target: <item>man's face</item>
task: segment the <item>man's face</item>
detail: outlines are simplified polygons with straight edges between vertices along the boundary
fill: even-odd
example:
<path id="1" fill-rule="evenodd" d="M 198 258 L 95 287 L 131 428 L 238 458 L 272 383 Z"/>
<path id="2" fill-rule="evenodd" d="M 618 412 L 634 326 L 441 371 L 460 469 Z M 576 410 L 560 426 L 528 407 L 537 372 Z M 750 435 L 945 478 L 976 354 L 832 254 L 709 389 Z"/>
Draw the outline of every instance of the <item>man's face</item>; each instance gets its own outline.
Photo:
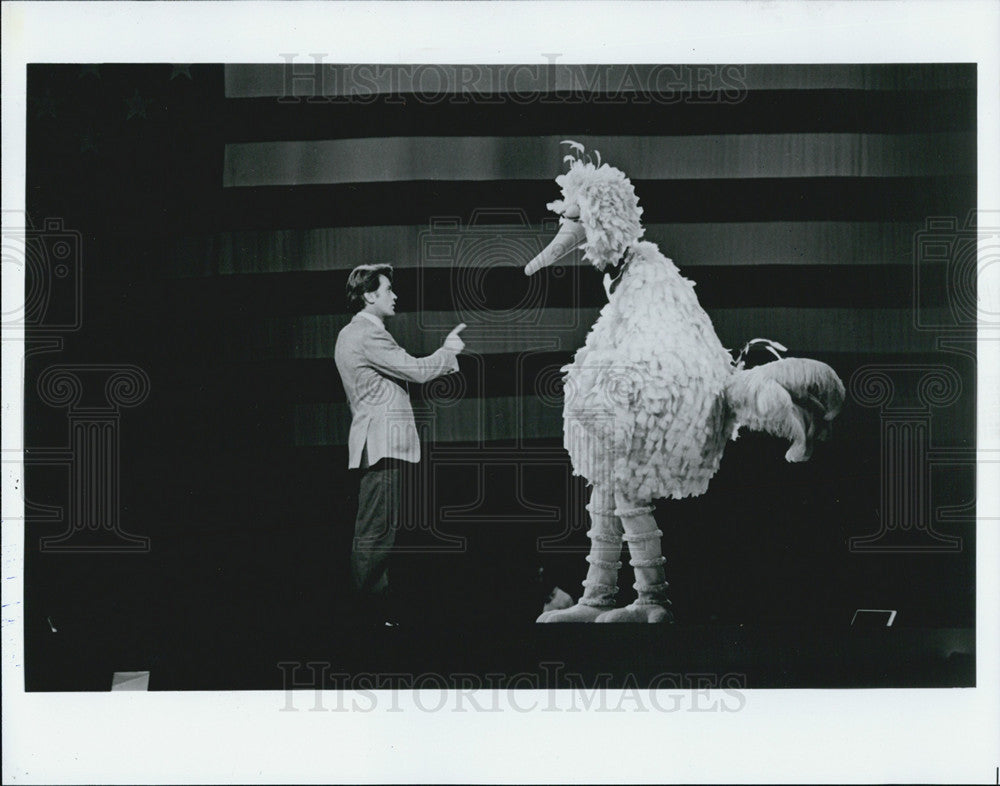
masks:
<path id="1" fill-rule="evenodd" d="M 394 315 L 395 311 L 396 294 L 392 291 L 392 285 L 389 279 L 384 275 L 379 276 L 380 283 L 379 287 L 375 292 L 366 294 L 366 298 L 369 302 L 369 310 L 379 317 L 383 318 Z"/>

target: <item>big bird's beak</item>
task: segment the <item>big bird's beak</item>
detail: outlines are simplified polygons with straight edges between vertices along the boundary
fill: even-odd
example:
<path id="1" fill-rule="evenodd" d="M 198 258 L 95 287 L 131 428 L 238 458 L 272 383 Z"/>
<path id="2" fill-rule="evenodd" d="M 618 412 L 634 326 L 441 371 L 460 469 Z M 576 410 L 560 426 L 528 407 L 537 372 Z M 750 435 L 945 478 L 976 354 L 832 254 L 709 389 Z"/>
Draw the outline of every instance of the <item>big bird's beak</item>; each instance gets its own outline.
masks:
<path id="1" fill-rule="evenodd" d="M 545 249 L 527 264 L 524 271 L 526 275 L 530 276 L 544 267 L 550 266 L 565 256 L 580 245 L 585 240 L 585 228 L 581 222 L 574 220 L 563 221 L 558 233 Z"/>

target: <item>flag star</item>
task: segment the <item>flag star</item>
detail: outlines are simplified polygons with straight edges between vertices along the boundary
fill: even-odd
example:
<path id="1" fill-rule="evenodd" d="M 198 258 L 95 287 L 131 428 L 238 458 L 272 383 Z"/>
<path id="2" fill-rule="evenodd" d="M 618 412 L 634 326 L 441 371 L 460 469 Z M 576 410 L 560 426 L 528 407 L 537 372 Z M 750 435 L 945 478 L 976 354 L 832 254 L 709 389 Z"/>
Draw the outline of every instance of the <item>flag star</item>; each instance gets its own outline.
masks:
<path id="1" fill-rule="evenodd" d="M 97 150 L 95 142 L 95 135 L 91 133 L 86 133 L 81 136 L 80 149 L 80 153 Z"/>
<path id="2" fill-rule="evenodd" d="M 100 79 L 99 69 L 97 65 L 92 64 L 90 65 L 83 65 L 77 78 L 83 78 L 88 76 L 92 76 L 98 79 Z"/>
<path id="3" fill-rule="evenodd" d="M 136 117 L 147 118 L 146 112 L 152 101 L 140 95 L 139 90 L 136 88 L 131 98 L 123 99 L 127 105 L 127 113 L 126 120 Z"/>
<path id="4" fill-rule="evenodd" d="M 190 70 L 190 64 L 173 64 L 170 78 L 170 82 L 178 76 L 184 76 L 189 80 L 193 80 Z"/>
<path id="5" fill-rule="evenodd" d="M 56 118 L 56 102 L 52 95 L 50 90 L 46 90 L 45 95 L 32 100 L 36 108 L 36 113 L 39 118 L 47 117 Z"/>

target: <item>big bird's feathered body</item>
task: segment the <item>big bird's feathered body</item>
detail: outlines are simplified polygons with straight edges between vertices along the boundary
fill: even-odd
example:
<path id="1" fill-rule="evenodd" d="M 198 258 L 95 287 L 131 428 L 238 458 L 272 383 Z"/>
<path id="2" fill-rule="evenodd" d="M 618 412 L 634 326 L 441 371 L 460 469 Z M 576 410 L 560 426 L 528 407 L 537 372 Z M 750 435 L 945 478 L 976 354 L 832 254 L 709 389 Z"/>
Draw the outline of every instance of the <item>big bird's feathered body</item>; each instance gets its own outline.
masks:
<path id="1" fill-rule="evenodd" d="M 641 212 L 632 184 L 620 170 L 584 159 L 582 146 L 571 142 L 578 156 L 568 156 L 570 171 L 556 179 L 564 197 L 548 206 L 563 217 L 557 238 L 525 268 L 529 275 L 579 247 L 587 260 L 604 273 L 609 300 L 572 362 L 565 367 L 564 442 L 575 472 L 593 485 L 590 505 L 592 547 L 584 595 L 574 608 L 543 613 L 541 622 L 660 622 L 670 620 L 659 533 L 652 515 L 651 500 L 695 496 L 705 493 L 720 464 L 726 444 L 743 426 L 792 440 L 785 457 L 791 462 L 809 459 L 815 437 L 823 439 L 844 401 L 844 384 L 829 366 L 810 359 L 784 358 L 747 370 L 725 350 L 695 293 L 695 287 L 653 243 L 642 241 Z M 614 599 L 623 541 L 628 542 L 639 597 L 629 607 L 616 610 Z"/>
<path id="2" fill-rule="evenodd" d="M 610 473 L 614 488 L 635 499 L 680 498 L 704 493 L 719 464 L 732 428 L 724 391 L 733 371 L 733 361 L 715 333 L 710 318 L 698 303 L 693 284 L 650 242 L 641 242 L 632 247 L 617 286 L 572 363 L 565 369 L 564 440 L 576 473 L 596 483 Z"/>

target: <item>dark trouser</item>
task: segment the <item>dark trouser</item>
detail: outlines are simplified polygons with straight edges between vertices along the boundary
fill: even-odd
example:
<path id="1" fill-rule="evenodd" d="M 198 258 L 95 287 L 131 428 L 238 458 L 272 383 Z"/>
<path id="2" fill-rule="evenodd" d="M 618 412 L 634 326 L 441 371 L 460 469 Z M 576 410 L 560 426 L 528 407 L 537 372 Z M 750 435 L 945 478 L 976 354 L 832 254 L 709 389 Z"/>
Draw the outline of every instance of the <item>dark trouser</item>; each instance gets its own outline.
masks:
<path id="1" fill-rule="evenodd" d="M 363 471 L 359 491 L 358 510 L 351 559 L 351 575 L 352 587 L 362 605 L 385 605 L 389 589 L 388 564 L 399 524 L 400 502 L 400 462 L 392 459 L 384 459 Z"/>

